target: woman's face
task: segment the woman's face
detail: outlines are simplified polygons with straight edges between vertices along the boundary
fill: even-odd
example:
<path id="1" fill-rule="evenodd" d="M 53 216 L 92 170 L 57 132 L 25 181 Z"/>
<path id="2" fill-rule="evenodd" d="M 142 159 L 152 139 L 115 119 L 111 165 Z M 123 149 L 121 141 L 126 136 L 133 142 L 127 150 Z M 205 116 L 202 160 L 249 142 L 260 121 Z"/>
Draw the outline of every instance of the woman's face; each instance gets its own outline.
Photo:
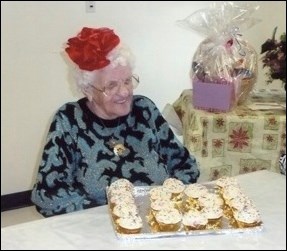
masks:
<path id="1" fill-rule="evenodd" d="M 104 119 L 114 119 L 121 116 L 127 115 L 131 111 L 131 107 L 133 96 L 133 89 L 131 85 L 127 84 L 130 79 L 132 75 L 132 69 L 128 66 L 118 66 L 113 68 L 108 66 L 99 72 L 96 79 L 95 83 L 92 85 L 96 88 L 92 88 L 92 92 L 93 108 L 94 112 L 100 117 Z"/>

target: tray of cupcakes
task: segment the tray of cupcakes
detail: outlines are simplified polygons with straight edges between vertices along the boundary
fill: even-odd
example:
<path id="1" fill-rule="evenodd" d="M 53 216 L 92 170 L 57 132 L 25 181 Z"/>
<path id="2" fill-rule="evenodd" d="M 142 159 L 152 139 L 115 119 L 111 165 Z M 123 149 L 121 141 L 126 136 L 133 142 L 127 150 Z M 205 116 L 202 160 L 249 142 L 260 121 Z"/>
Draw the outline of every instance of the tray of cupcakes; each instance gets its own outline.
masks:
<path id="1" fill-rule="evenodd" d="M 121 239 L 131 238 L 136 239 L 197 235 L 238 233 L 257 232 L 263 230 L 263 223 L 259 212 L 254 203 L 245 193 L 237 182 L 236 178 L 232 177 L 223 177 L 215 181 L 204 184 L 194 184 L 184 185 L 180 180 L 173 178 L 167 178 L 161 186 L 135 186 L 126 179 L 118 179 L 106 188 L 109 213 L 116 236 Z"/>

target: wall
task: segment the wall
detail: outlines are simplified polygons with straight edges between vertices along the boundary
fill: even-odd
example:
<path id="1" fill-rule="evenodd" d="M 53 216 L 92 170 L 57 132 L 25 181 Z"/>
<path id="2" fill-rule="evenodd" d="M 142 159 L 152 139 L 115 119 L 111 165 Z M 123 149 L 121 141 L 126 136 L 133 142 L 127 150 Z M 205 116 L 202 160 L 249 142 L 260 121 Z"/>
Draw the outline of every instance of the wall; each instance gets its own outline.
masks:
<path id="1" fill-rule="evenodd" d="M 209 6 L 211 2 L 183 1 L 148 2 L 144 1 L 130 2 L 96 1 L 96 13 L 85 13 L 85 1 L 65 2 L 40 1 L 36 2 L 1 1 L 1 121 L 1 195 L 27 190 L 31 189 L 36 175 L 48 127 L 52 117 L 57 108 L 65 102 L 75 100 L 82 96 L 75 90 L 73 81 L 69 74 L 66 59 L 63 53 L 64 44 L 68 38 L 73 36 L 84 26 L 107 26 L 114 29 L 120 36 L 132 49 L 137 57 L 136 73 L 140 74 L 141 84 L 135 93 L 141 93 L 153 99 L 158 106 L 162 110 L 166 103 L 172 103 L 180 94 L 183 89 L 190 88 L 188 72 L 190 68 L 191 58 L 197 47 L 204 37 L 194 32 L 188 31 L 176 25 L 176 20 L 182 19 L 197 10 Z M 245 38 L 259 51 L 262 43 L 271 36 L 273 28 L 278 25 L 278 34 L 286 29 L 286 2 L 281 1 L 275 2 L 260 2 L 260 9 L 254 14 L 263 21 L 244 33 Z M 265 87 L 263 71 L 260 69 L 257 86 Z M 280 88 L 281 83 L 271 85 Z"/>

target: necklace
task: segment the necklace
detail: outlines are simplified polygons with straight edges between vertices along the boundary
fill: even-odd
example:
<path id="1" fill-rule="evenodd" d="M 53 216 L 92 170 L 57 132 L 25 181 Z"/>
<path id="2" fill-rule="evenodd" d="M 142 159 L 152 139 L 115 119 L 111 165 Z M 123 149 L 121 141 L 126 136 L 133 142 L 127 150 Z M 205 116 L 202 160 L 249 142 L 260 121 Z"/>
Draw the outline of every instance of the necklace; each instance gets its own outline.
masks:
<path id="1" fill-rule="evenodd" d="M 110 140 L 108 142 L 109 147 L 111 148 L 116 156 L 121 156 L 126 155 L 129 151 L 124 145 L 123 143 L 118 140 L 117 140 L 112 136 Z M 88 105 L 89 109 L 94 113 L 97 114 L 94 109 L 93 107 L 93 103 L 91 102 L 89 102 Z M 115 135 L 119 129 L 120 119 L 119 117 L 116 130 L 113 134 Z M 98 117 L 104 129 L 108 129 L 107 128 L 104 123 L 100 117 Z"/>
<path id="2" fill-rule="evenodd" d="M 127 149 L 121 141 L 115 139 L 113 135 L 110 140 L 108 142 L 109 147 L 111 148 L 116 156 L 122 156 L 126 154 L 127 153 Z M 118 120 L 118 124 L 115 133 L 112 134 L 116 134 L 119 128 L 120 121 L 120 117 Z M 105 129 L 107 128 L 101 119 L 99 118 L 101 123 Z"/>

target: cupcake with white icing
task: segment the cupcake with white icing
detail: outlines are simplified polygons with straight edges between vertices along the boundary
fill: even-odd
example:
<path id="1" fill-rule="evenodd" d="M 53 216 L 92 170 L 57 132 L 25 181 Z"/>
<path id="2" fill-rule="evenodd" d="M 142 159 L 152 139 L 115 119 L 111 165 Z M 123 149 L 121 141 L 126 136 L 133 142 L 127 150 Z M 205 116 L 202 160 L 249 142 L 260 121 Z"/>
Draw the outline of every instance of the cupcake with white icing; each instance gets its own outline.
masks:
<path id="1" fill-rule="evenodd" d="M 232 177 L 224 176 L 220 178 L 215 181 L 215 187 L 220 190 L 225 187 L 229 185 L 233 185 L 238 186 L 238 182 L 236 178 L 234 177 Z"/>
<path id="2" fill-rule="evenodd" d="M 243 192 L 241 188 L 237 185 L 229 185 L 225 186 L 221 191 L 221 194 L 224 200 L 228 203 L 228 201 L 239 196 L 243 195 Z"/>
<path id="3" fill-rule="evenodd" d="M 206 228 L 208 221 L 207 217 L 199 211 L 195 210 L 190 210 L 183 215 L 182 222 L 183 225 L 185 230 L 187 231 L 194 230 L 202 230 Z"/>
<path id="4" fill-rule="evenodd" d="M 155 232 L 159 231 L 158 229 L 158 225 L 155 218 L 156 215 L 159 211 L 164 210 L 171 208 L 175 208 L 175 205 L 171 200 L 167 199 L 157 199 L 159 200 L 155 200 L 151 201 L 150 207 L 150 211 L 148 215 L 147 214 L 147 219 L 149 224 Z"/>
<path id="5" fill-rule="evenodd" d="M 135 203 L 135 199 L 132 193 L 125 191 L 126 192 L 118 193 L 114 194 L 109 196 L 109 200 L 110 208 L 113 209 L 116 205 L 123 204 L 133 204 Z"/>
<path id="6" fill-rule="evenodd" d="M 261 219 L 260 213 L 259 212 L 255 207 L 251 206 L 247 206 L 240 210 L 234 212 L 234 218 L 236 221 L 239 228 L 244 228 L 251 227 L 260 226 L 262 222 Z"/>
<path id="7" fill-rule="evenodd" d="M 201 212 L 208 220 L 208 222 L 206 228 L 209 229 L 218 229 L 222 227 L 222 225 L 223 209 L 220 207 L 206 207 L 201 210 Z"/>
<path id="8" fill-rule="evenodd" d="M 224 198 L 225 203 L 224 212 L 227 218 L 232 219 L 233 217 L 234 212 L 242 210 L 242 209 L 248 205 L 252 205 L 253 203 L 243 192 L 239 187 L 231 185 L 229 185 L 223 189 L 222 197 Z"/>
<path id="9" fill-rule="evenodd" d="M 138 206 L 137 208 L 136 204 L 130 203 L 121 203 L 123 204 L 119 204 L 115 205 L 115 206 L 112 211 L 112 215 L 114 219 L 123 218 L 124 218 L 132 216 L 138 215 L 139 211 L 138 210 Z"/>
<path id="10" fill-rule="evenodd" d="M 166 199 L 157 199 L 159 200 L 155 200 L 151 202 L 150 207 L 154 215 L 161 210 L 172 208 L 175 208 L 175 204 L 170 200 Z"/>
<path id="11" fill-rule="evenodd" d="M 134 185 L 133 187 L 133 185 L 128 179 L 122 178 L 119 179 L 112 182 L 108 189 L 108 193 L 115 193 L 125 191 L 133 192 Z"/>
<path id="12" fill-rule="evenodd" d="M 170 200 L 172 195 L 172 193 L 163 187 L 161 186 L 157 186 L 159 187 L 154 187 L 150 189 L 149 193 L 149 197 L 151 202 L 153 201 L 160 200 Z"/>
<path id="13" fill-rule="evenodd" d="M 216 207 L 223 208 L 224 206 L 224 201 L 219 195 L 212 193 L 206 193 L 198 198 L 198 203 L 200 208 L 211 208 L 209 207 L 218 208 Z"/>
<path id="14" fill-rule="evenodd" d="M 135 234 L 140 233 L 143 226 L 143 222 L 140 216 L 138 215 L 130 215 L 132 216 L 117 219 L 116 222 L 117 226 L 117 230 L 119 233 L 126 234 Z"/>
<path id="15" fill-rule="evenodd" d="M 179 202 L 181 201 L 183 196 L 183 192 L 185 188 L 185 186 L 182 181 L 179 180 L 175 178 L 169 178 L 165 180 L 163 184 L 164 189 L 165 189 L 173 194 L 172 195 L 171 199 L 177 202 Z"/>
<path id="16" fill-rule="evenodd" d="M 172 208 L 168 208 L 166 209 L 160 210 L 155 216 L 156 224 L 157 222 L 159 231 L 166 232 L 173 231 L 177 231 L 180 229 L 181 225 L 182 216 L 178 209 Z"/>
<path id="17" fill-rule="evenodd" d="M 232 212 L 233 213 L 237 211 L 241 211 L 242 210 L 246 207 L 252 206 L 255 207 L 253 201 L 245 195 L 243 193 L 242 195 L 232 198 L 234 199 L 229 200 L 227 204 L 226 205 L 230 207 Z"/>
<path id="18" fill-rule="evenodd" d="M 191 184 L 186 186 L 184 192 L 183 192 L 185 200 L 184 207 L 185 211 L 189 211 L 191 209 L 199 209 L 200 207 L 199 208 L 198 198 L 208 193 L 208 189 L 203 185 L 199 184 Z"/>

